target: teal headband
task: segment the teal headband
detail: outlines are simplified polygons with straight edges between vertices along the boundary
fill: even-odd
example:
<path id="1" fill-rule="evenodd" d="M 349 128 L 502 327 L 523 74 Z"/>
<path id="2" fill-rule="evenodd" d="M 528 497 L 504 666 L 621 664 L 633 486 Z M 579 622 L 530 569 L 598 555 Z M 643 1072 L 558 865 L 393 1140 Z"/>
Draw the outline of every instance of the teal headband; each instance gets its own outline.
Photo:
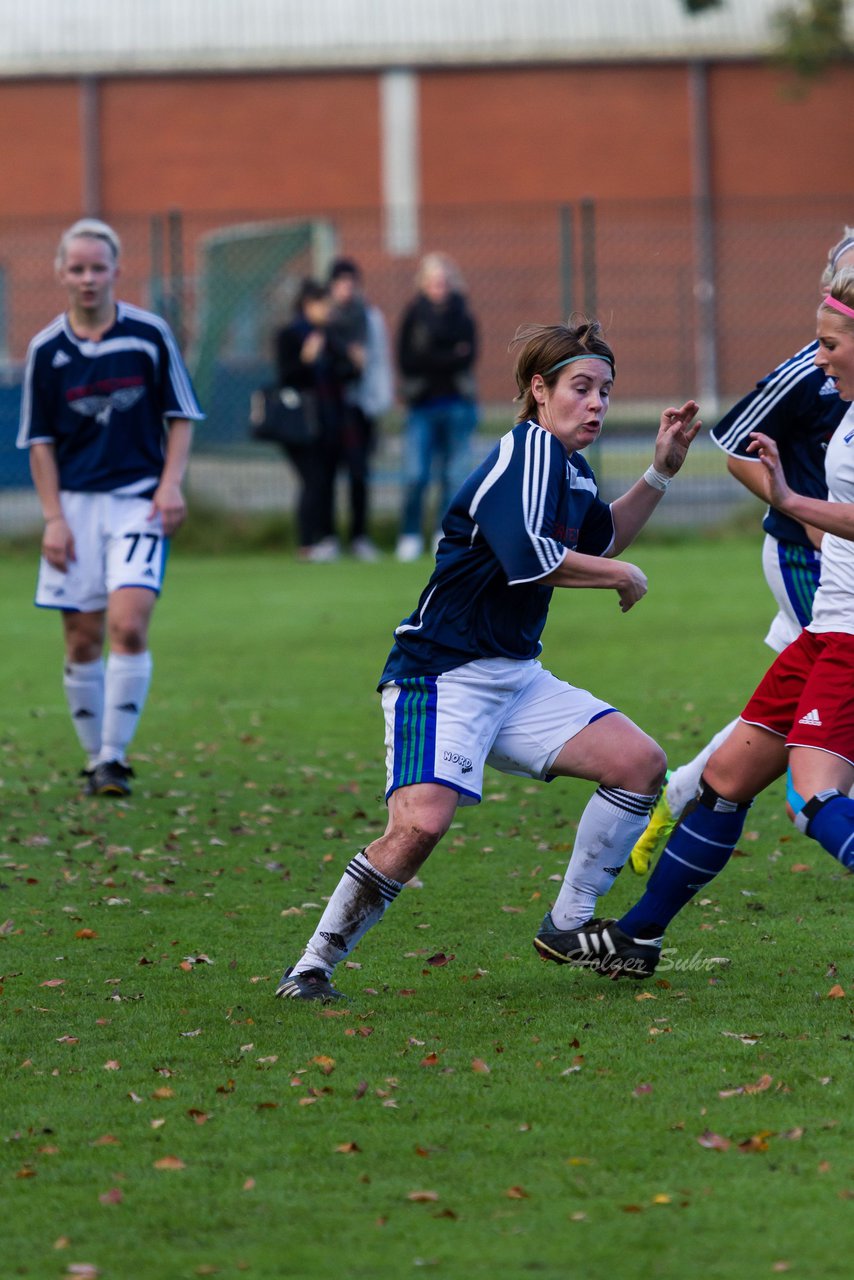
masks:
<path id="1" fill-rule="evenodd" d="M 543 377 L 565 366 L 577 361 L 588 359 L 598 359 L 607 362 L 613 373 L 614 367 L 612 361 L 607 357 L 594 353 L 586 353 L 567 358 L 557 363 L 544 371 Z"/>

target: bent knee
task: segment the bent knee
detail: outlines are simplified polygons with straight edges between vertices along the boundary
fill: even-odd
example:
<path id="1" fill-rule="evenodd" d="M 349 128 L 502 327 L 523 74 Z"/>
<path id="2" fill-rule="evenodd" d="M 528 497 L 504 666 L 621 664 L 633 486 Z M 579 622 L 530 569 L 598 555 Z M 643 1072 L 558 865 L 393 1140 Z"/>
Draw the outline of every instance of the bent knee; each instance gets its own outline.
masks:
<path id="1" fill-rule="evenodd" d="M 410 823 L 403 832 L 397 832 L 412 853 L 423 858 L 427 857 L 447 832 L 449 825 L 441 821 L 432 821 L 428 818 L 415 823 Z"/>
<path id="2" fill-rule="evenodd" d="M 668 758 L 662 748 L 653 739 L 646 739 L 637 749 L 621 762 L 618 768 L 618 779 L 611 784 L 639 794 L 650 795 L 659 791 L 665 779 Z"/>

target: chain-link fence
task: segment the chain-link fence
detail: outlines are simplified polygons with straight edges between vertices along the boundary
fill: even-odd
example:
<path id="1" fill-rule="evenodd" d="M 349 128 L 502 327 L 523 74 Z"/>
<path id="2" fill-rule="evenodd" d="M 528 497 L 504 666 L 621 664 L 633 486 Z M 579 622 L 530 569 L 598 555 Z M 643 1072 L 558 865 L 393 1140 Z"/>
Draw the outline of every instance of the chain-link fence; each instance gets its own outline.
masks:
<path id="1" fill-rule="evenodd" d="M 478 378 L 482 407 L 482 448 L 512 422 L 512 357 L 507 347 L 520 323 L 553 321 L 576 310 L 601 318 L 617 354 L 617 380 L 608 431 L 595 459 L 607 490 L 637 475 L 633 435 L 647 431 L 664 405 L 695 395 L 707 424 L 773 366 L 811 339 L 820 276 L 828 248 L 854 216 L 850 198 L 825 198 L 694 201 L 580 201 L 575 204 L 423 207 L 409 233 L 424 251 L 441 249 L 455 259 L 462 272 L 480 331 Z M 241 510 L 288 510 L 292 502 L 292 478 L 274 450 L 248 441 L 248 395 L 272 378 L 272 335 L 287 319 L 295 288 L 305 275 L 323 276 L 333 255 L 344 253 L 360 262 L 369 298 L 384 311 L 393 339 L 399 317 L 411 297 L 420 252 L 405 256 L 389 251 L 390 229 L 380 210 L 318 211 L 311 217 L 260 218 L 245 210 L 230 216 L 174 213 L 112 220 L 125 246 L 119 294 L 168 318 L 187 357 L 208 420 L 197 433 L 189 487 L 214 505 Z M 23 361 L 29 339 L 61 309 L 64 300 L 52 275 L 58 235 L 72 219 L 0 221 L 0 530 L 38 522 L 24 453 L 15 449 Z M 719 452 L 707 443 L 679 487 L 685 502 L 668 504 L 672 519 L 694 522 L 720 518 L 744 493 L 727 478 Z M 399 413 L 385 422 L 375 467 L 375 509 L 393 508 L 398 496 Z"/>

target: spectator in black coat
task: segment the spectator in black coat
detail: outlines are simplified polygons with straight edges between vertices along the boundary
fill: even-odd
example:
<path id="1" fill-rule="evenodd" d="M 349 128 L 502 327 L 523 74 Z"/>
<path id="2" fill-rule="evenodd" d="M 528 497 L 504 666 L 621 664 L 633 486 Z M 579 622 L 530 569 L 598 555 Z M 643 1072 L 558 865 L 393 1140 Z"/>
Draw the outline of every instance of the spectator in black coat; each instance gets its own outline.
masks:
<path id="1" fill-rule="evenodd" d="M 276 335 L 276 362 L 279 386 L 292 388 L 310 397 L 317 409 L 318 433 L 314 439 L 281 446 L 298 473 L 301 484 L 297 513 L 300 558 L 310 562 L 324 562 L 336 559 L 339 553 L 334 516 L 335 476 L 339 466 L 342 437 L 346 421 L 346 386 L 360 376 L 360 370 L 351 358 L 345 344 L 329 326 L 331 300 L 327 287 L 308 278 L 302 283 L 295 302 L 293 319 Z"/>

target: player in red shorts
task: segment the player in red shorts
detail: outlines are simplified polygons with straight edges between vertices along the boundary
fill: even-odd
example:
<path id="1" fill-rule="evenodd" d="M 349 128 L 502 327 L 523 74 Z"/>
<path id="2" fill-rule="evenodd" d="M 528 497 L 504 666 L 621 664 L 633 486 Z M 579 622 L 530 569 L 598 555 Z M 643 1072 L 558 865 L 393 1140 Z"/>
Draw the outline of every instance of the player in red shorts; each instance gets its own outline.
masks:
<path id="1" fill-rule="evenodd" d="M 787 772 L 787 811 L 798 829 L 819 843 L 847 868 L 854 869 L 854 800 L 848 795 L 854 783 L 854 405 L 837 427 L 826 451 L 827 501 L 793 493 L 785 480 L 776 444 L 770 437 L 756 431 L 751 448 L 765 468 L 773 507 L 823 531 L 821 576 L 809 627 L 779 655 L 750 699 L 733 731 L 706 764 L 697 797 L 672 833 L 641 899 L 619 921 L 595 919 L 563 934 L 546 958 L 586 966 L 612 976 L 649 977 L 659 959 L 663 932 L 680 909 L 724 868 L 742 831 L 753 797 Z M 839 271 L 818 311 L 816 365 L 834 381 L 843 400 L 854 400 L 854 268 Z"/>

